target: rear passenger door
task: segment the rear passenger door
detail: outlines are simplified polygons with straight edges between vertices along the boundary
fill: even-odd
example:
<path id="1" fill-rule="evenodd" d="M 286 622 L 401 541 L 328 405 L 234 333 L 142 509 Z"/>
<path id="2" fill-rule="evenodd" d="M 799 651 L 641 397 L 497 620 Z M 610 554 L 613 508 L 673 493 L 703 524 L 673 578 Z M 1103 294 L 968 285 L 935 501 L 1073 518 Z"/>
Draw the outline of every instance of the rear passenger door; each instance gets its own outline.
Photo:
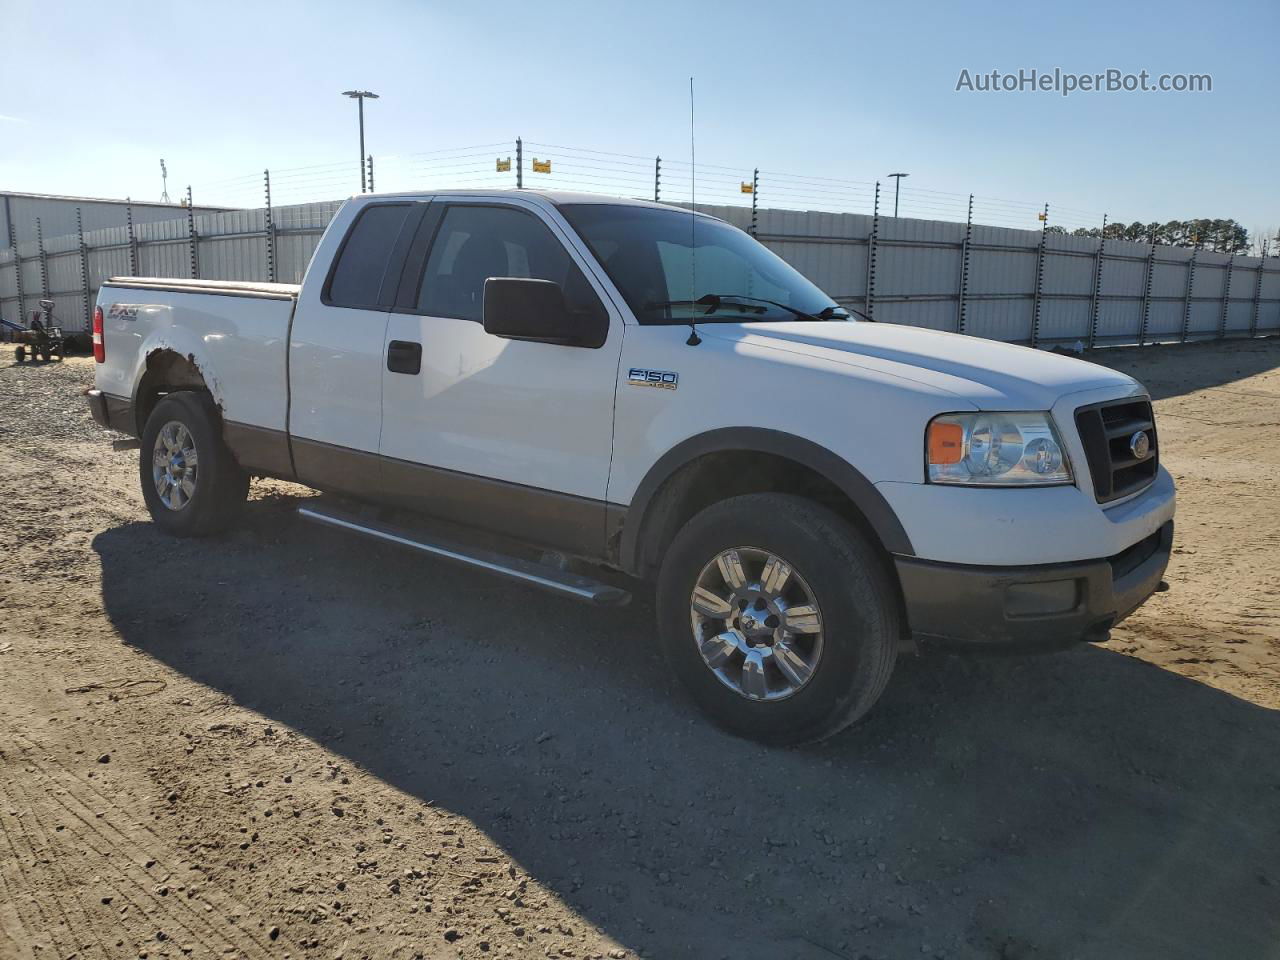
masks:
<path id="1" fill-rule="evenodd" d="M 378 441 L 382 423 L 382 379 L 387 318 L 396 293 L 407 250 L 427 203 L 398 201 L 369 203 L 358 210 L 347 229 L 326 237 L 315 256 L 318 264 L 331 257 L 331 268 L 314 283 L 309 272 L 291 329 L 289 364 L 290 388 L 290 429 L 295 466 L 301 481 L 315 487 L 371 497 L 381 492 L 381 472 L 377 463 Z"/>
<path id="2" fill-rule="evenodd" d="M 614 400 L 623 328 L 621 316 L 605 294 L 588 260 L 569 241 L 568 229 L 530 204 L 436 199 L 419 230 L 386 335 L 387 370 L 383 374 L 383 427 L 380 446 L 388 492 L 400 502 L 432 513 L 578 554 L 599 555 L 604 545 L 605 497 L 611 456 Z M 484 284 L 489 277 L 524 277 L 559 282 L 570 309 L 587 312 L 609 330 L 601 346 L 594 348 L 505 339 L 486 333 L 481 322 Z"/>

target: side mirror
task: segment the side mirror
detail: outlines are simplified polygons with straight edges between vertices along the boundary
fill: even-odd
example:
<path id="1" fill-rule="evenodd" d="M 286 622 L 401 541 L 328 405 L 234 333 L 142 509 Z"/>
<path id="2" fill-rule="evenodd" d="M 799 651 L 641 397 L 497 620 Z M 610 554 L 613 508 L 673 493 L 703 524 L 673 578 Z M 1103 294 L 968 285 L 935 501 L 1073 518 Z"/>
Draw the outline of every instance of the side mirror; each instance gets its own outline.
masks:
<path id="1" fill-rule="evenodd" d="M 487 333 L 508 339 L 540 342 L 570 346 L 597 347 L 603 344 L 607 333 L 607 316 L 569 310 L 560 284 L 548 280 L 520 278 L 488 278 L 484 285 L 482 310 L 483 326 Z"/>

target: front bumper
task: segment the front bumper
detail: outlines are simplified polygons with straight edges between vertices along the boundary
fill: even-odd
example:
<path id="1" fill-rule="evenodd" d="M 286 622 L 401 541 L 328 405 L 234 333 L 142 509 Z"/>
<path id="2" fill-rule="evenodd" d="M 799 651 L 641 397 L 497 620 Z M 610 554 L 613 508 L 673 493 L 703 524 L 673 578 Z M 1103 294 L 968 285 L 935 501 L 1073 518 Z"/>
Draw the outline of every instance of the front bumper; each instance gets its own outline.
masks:
<path id="1" fill-rule="evenodd" d="M 1005 567 L 958 565 L 895 556 L 912 637 L 921 645 L 1011 651 L 1061 648 L 1083 640 L 1105 641 L 1109 629 L 1140 606 L 1160 585 L 1169 560 L 1173 536 L 1173 520 L 1168 520 L 1156 531 L 1112 557 L 1072 563 Z"/>

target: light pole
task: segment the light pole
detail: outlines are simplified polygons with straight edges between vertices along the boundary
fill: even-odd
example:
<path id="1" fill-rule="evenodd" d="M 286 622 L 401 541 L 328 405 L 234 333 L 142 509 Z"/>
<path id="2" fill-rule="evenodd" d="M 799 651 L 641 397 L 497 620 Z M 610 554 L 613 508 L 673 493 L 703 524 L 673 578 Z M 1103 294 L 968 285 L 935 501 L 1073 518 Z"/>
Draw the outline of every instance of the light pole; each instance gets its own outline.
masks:
<path id="1" fill-rule="evenodd" d="M 377 99 L 379 95 L 366 90 L 349 90 L 343 92 L 343 95 L 358 100 L 360 152 L 361 186 L 361 193 L 366 192 L 366 171 L 364 129 L 364 117 L 363 104 L 365 99 Z"/>
<path id="2" fill-rule="evenodd" d="M 907 173 L 899 172 L 886 175 L 895 179 L 895 193 L 894 216 L 896 219 L 898 216 L 898 204 L 901 179 L 910 175 Z"/>

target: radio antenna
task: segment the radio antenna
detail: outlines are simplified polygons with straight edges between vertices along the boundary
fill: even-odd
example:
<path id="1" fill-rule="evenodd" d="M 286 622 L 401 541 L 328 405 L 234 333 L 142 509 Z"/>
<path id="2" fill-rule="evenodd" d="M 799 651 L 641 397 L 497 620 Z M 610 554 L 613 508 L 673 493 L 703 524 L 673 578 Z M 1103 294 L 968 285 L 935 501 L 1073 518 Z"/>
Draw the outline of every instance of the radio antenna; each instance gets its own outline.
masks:
<path id="1" fill-rule="evenodd" d="M 696 278 L 696 224 L 697 220 L 696 203 L 696 150 L 694 100 L 694 79 L 691 75 L 689 83 L 690 101 L 690 168 L 691 191 L 690 214 L 690 237 L 691 275 L 689 301 L 690 314 L 689 319 L 690 333 L 686 343 L 691 346 L 698 346 L 702 341 L 697 331 L 695 315 L 697 293 Z"/>

